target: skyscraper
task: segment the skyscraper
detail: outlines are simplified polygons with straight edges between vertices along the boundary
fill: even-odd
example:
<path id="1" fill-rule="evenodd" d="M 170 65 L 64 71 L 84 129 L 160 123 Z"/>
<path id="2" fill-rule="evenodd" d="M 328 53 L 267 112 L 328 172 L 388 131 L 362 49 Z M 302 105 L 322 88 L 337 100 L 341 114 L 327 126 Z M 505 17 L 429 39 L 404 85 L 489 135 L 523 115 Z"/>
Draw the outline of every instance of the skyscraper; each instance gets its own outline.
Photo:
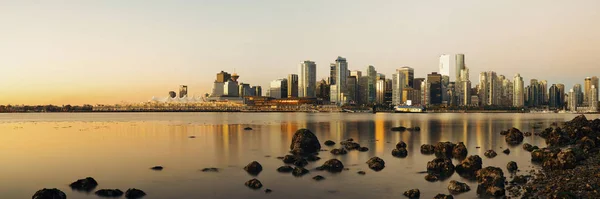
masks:
<path id="1" fill-rule="evenodd" d="M 414 69 L 410 67 L 406 66 L 396 70 L 398 71 L 395 72 L 399 72 L 404 74 L 404 83 L 403 88 L 406 87 L 414 88 L 413 87 L 414 73 Z"/>
<path id="2" fill-rule="evenodd" d="M 540 81 L 539 82 L 541 95 L 540 98 L 540 105 L 548 105 L 549 99 L 548 90 L 549 92 L 548 84 L 546 80 L 542 80 Z"/>
<path id="3" fill-rule="evenodd" d="M 231 79 L 231 75 L 229 73 L 222 71 L 221 72 L 217 74 L 217 77 L 215 82 L 222 83 L 224 83 Z"/>
<path id="4" fill-rule="evenodd" d="M 335 63 L 331 63 L 330 66 L 330 75 L 328 81 L 329 85 L 335 85 L 336 83 L 336 65 Z"/>
<path id="5" fill-rule="evenodd" d="M 450 56 L 446 54 L 444 54 L 440 56 L 439 65 L 439 73 L 443 76 L 450 76 Z"/>
<path id="6" fill-rule="evenodd" d="M 565 98 L 565 86 L 566 85 L 558 83 L 560 84 L 556 84 L 557 87 L 560 93 L 559 98 L 559 102 L 560 108 L 564 108 L 566 99 Z"/>
<path id="7" fill-rule="evenodd" d="M 179 90 L 179 97 L 182 98 L 187 97 L 188 95 L 188 89 L 187 85 L 180 85 Z"/>
<path id="8" fill-rule="evenodd" d="M 277 79 L 272 81 L 270 85 L 269 93 L 270 97 L 278 99 L 287 97 L 288 90 L 287 85 L 288 87 L 288 80 L 284 78 L 285 79 Z"/>
<path id="9" fill-rule="evenodd" d="M 287 97 L 289 98 L 293 98 L 298 97 L 298 86 L 299 88 L 298 80 L 298 75 L 296 74 L 289 74 L 287 80 Z"/>
<path id="10" fill-rule="evenodd" d="M 413 81 L 413 85 L 416 87 L 413 89 L 420 90 L 421 90 L 421 83 L 425 81 L 425 78 L 415 78 Z"/>
<path id="11" fill-rule="evenodd" d="M 368 85 L 367 89 L 368 97 L 368 102 L 366 103 L 374 103 L 376 100 L 376 90 L 377 72 L 374 66 L 370 65 L 367 68 Z"/>
<path id="12" fill-rule="evenodd" d="M 561 96 L 560 91 L 556 84 L 552 84 L 548 91 L 549 99 L 549 107 L 552 109 L 560 109 L 561 106 L 560 99 L 561 101 L 560 94 Z"/>
<path id="13" fill-rule="evenodd" d="M 578 100 L 578 96 L 575 90 L 576 89 L 570 89 L 568 101 L 568 109 L 571 111 L 577 111 Z"/>
<path id="14" fill-rule="evenodd" d="M 346 80 L 347 86 L 346 84 L 347 90 L 347 100 L 353 102 L 354 104 L 358 104 L 358 100 L 359 96 L 358 97 L 359 91 L 358 84 L 358 80 L 356 76 L 348 76 Z"/>
<path id="15" fill-rule="evenodd" d="M 524 105 L 524 85 L 523 78 L 518 73 L 514 76 L 513 81 L 513 107 L 523 107 Z"/>
<path id="16" fill-rule="evenodd" d="M 368 104 L 368 87 L 369 77 L 367 76 L 363 76 L 359 78 L 359 92 L 358 90 L 359 95 L 358 104 Z"/>
<path id="17" fill-rule="evenodd" d="M 438 72 L 434 72 L 432 73 L 427 75 L 427 88 L 429 89 L 428 104 L 431 105 L 438 105 L 442 103 L 442 75 L 437 73 Z"/>
<path id="18" fill-rule="evenodd" d="M 465 67 L 465 55 L 463 54 L 456 54 L 455 57 L 456 76 L 456 81 L 462 80 L 461 79 L 461 69 L 462 71 Z"/>
<path id="19" fill-rule="evenodd" d="M 574 94 L 576 95 L 576 107 L 582 106 L 583 105 L 584 97 L 582 86 L 581 84 L 575 84 L 573 87 Z"/>
<path id="20" fill-rule="evenodd" d="M 500 88 L 498 78 L 495 72 L 491 71 L 487 71 L 489 72 L 484 72 L 480 73 L 480 80 L 479 87 L 480 85 L 479 94 L 479 99 L 482 105 L 489 105 L 487 106 L 499 105 L 500 97 Z"/>
<path id="21" fill-rule="evenodd" d="M 253 86 L 252 88 L 254 91 L 255 96 L 262 96 L 262 90 L 261 86 Z"/>
<path id="22" fill-rule="evenodd" d="M 405 68 L 401 68 L 403 69 L 398 69 L 392 76 L 392 102 L 390 102 L 394 105 L 399 105 L 403 104 L 403 94 L 404 88 L 408 86 L 406 79 L 406 75 L 407 73 Z M 411 83 L 412 85 L 412 80 Z"/>
<path id="23" fill-rule="evenodd" d="M 330 85 L 324 80 L 326 79 L 323 79 L 317 83 L 316 93 L 316 97 L 319 98 L 323 99 L 325 101 L 329 101 L 330 99 Z"/>
<path id="24" fill-rule="evenodd" d="M 590 111 L 594 112 L 598 111 L 598 87 L 597 89 L 596 85 L 591 85 L 590 91 L 590 99 L 589 104 Z"/>
<path id="25" fill-rule="evenodd" d="M 538 79 L 531 79 L 530 82 L 529 89 L 527 93 L 527 103 L 529 107 L 538 107 L 542 105 L 541 100 L 541 96 L 543 96 L 541 91 L 541 86 L 537 80 Z"/>
<path id="26" fill-rule="evenodd" d="M 345 99 L 347 94 L 346 79 L 348 76 L 348 65 L 346 59 L 342 57 L 338 56 L 336 60 L 335 69 L 335 79 L 334 82 L 336 83 L 331 85 L 331 92 L 330 99 L 331 97 L 331 102 L 335 103 L 339 105 L 343 105 L 346 103 Z"/>
<path id="27" fill-rule="evenodd" d="M 299 78 L 298 85 L 298 97 L 316 97 L 316 91 L 315 93 L 316 85 L 316 66 L 315 62 L 307 60 L 300 64 Z"/>
<path id="28" fill-rule="evenodd" d="M 584 103 L 589 107 L 591 107 L 590 104 L 591 106 L 590 100 L 591 102 L 592 97 L 596 97 L 594 98 L 598 99 L 598 94 L 597 96 L 598 90 L 598 86 L 599 88 L 598 81 L 598 77 L 594 76 L 595 77 L 588 77 L 586 78 L 584 83 L 585 87 L 584 93 L 585 97 Z M 592 89 L 595 89 L 596 91 L 596 95 L 595 96 L 592 96 Z"/>

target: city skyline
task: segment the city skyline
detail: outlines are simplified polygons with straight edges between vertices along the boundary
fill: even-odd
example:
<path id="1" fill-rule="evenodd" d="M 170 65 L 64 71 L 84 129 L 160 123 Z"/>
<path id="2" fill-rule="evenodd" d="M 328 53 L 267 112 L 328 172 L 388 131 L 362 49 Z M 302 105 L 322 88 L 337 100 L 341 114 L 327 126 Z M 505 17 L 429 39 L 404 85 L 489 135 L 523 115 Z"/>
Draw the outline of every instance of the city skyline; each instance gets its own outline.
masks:
<path id="1" fill-rule="evenodd" d="M 178 90 L 178 85 L 188 85 L 188 96 L 201 96 L 211 92 L 214 74 L 221 70 L 237 72 L 241 76 L 240 81 L 268 89 L 271 80 L 298 73 L 298 63 L 304 60 L 315 61 L 317 82 L 328 76 L 329 65 L 337 55 L 348 59 L 348 69 L 366 71 L 367 65 L 374 65 L 377 71 L 390 77 L 399 67 L 408 66 L 415 69 L 415 77 L 422 77 L 439 70 L 439 55 L 466 54 L 465 66 L 470 69 L 470 80 L 477 83 L 480 72 L 491 71 L 511 77 L 519 72 L 525 83 L 532 79 L 545 80 L 551 85 L 563 83 L 567 92 L 576 84 L 584 84 L 583 78 L 600 75 L 595 69 L 600 66 L 600 61 L 596 59 L 599 29 L 595 24 L 600 18 L 595 8 L 600 7 L 598 1 L 564 2 L 527 1 L 482 2 L 465 0 L 452 2 L 409 2 L 387 1 L 376 4 L 357 1 L 331 2 L 303 2 L 287 3 L 274 1 L 256 6 L 248 2 L 127 2 L 115 1 L 68 3 L 52 3 L 0 2 L 0 21 L 5 27 L 0 40 L 6 48 L 0 48 L 2 72 L 0 76 L 0 104 L 108 104 L 146 101 L 153 96 L 167 96 L 167 91 Z M 349 14 L 330 15 L 331 7 L 344 8 Z M 366 17 L 361 10 L 379 10 Z M 455 81 L 455 68 L 450 68 L 451 81 Z M 510 9 L 512 16 L 505 16 Z"/>

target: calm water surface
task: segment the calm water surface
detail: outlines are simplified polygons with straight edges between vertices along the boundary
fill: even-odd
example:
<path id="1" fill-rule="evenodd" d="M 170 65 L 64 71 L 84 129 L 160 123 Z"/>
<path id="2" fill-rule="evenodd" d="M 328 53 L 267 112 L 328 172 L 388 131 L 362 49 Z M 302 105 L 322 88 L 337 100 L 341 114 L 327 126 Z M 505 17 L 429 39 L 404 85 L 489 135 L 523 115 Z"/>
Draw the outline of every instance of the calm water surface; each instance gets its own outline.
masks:
<path id="1" fill-rule="evenodd" d="M 553 123 L 572 119 L 576 115 L 566 114 L 417 114 L 307 113 L 63 113 L 59 114 L 0 114 L 0 198 L 30 198 L 38 189 L 55 187 L 64 191 L 70 199 L 98 198 L 92 194 L 73 191 L 67 186 L 72 181 L 89 176 L 93 177 L 100 183 L 97 188 L 142 189 L 148 194 L 147 198 L 206 198 L 210 199 L 251 198 L 285 198 L 289 199 L 322 198 L 403 198 L 402 193 L 409 189 L 420 188 L 422 198 L 430 198 L 439 193 L 448 193 L 447 186 L 451 179 L 469 183 L 473 191 L 454 196 L 461 198 L 476 198 L 476 183 L 466 180 L 455 174 L 448 180 L 431 183 L 424 180 L 426 165 L 435 156 L 419 154 L 420 145 L 442 141 L 465 142 L 470 155 L 480 155 L 483 159 L 484 166 L 496 166 L 505 169 L 507 162 L 513 160 L 517 162 L 523 173 L 531 168 L 530 155 L 519 146 L 509 147 L 499 132 L 514 126 L 524 131 L 534 132 L 532 124 L 540 122 L 546 127 Z M 275 157 L 286 155 L 294 132 L 300 128 L 307 128 L 313 131 L 322 143 L 328 139 L 338 142 L 350 138 L 369 148 L 368 152 L 350 151 L 347 155 L 335 156 L 327 152 L 320 152 L 321 160 L 306 166 L 311 172 L 303 177 L 277 173 L 276 169 L 284 164 Z M 265 185 L 261 191 L 250 190 L 244 186 L 244 182 L 253 178 L 241 168 L 255 159 L 263 165 L 263 171 L 257 178 Z M 350 170 L 335 174 L 312 170 L 330 158 L 339 158 Z M 386 161 L 386 168 L 379 172 L 371 171 L 365 163 L 369 158 L 377 155 Z M 400 140 L 408 143 L 409 155 L 405 158 L 394 158 L 390 152 Z M 421 132 L 391 132 L 390 127 L 402 125 L 407 127 L 420 126 Z M 542 147 L 546 145 L 540 137 L 526 137 L 524 142 Z M 488 149 L 495 149 L 499 155 L 493 159 L 485 158 L 482 153 Z M 208 167 L 221 168 L 219 173 L 204 173 L 198 170 Z M 328 179 L 318 182 L 312 180 L 314 175 L 322 175 Z M 153 171 L 148 168 L 157 165 L 165 166 L 163 171 Z M 510 155 L 504 155 L 501 151 L 508 147 L 511 151 Z M 264 194 L 265 187 L 274 190 L 271 194 Z M 366 171 L 367 175 L 359 176 L 356 171 Z M 246 126 L 252 127 L 253 131 L 243 131 Z M 588 119 L 597 118 L 597 115 L 589 115 Z M 323 149 L 333 149 L 324 145 Z"/>

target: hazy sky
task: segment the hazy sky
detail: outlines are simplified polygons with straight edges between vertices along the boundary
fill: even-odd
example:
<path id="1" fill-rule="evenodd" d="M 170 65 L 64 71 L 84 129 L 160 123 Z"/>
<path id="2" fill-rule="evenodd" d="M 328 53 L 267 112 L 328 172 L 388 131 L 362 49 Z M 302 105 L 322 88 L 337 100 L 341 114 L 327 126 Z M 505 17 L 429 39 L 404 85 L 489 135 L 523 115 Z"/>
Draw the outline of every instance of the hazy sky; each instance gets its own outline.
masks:
<path id="1" fill-rule="evenodd" d="M 569 88 L 576 83 L 582 83 L 586 76 L 600 75 L 600 1 L 596 0 L 511 0 L 493 1 L 471 0 L 370 1 L 362 0 L 305 0 L 299 1 L 277 0 L 214 0 L 209 1 L 91 0 L 54 1 L 0 0 L 0 104 L 66 104 L 134 102 L 147 101 L 153 96 L 167 96 L 169 90 L 177 90 L 180 84 L 187 84 L 191 95 L 199 95 L 210 92 L 216 74 L 222 70 L 239 73 L 241 82 L 267 87 L 270 81 L 297 72 L 299 63 L 308 59 L 317 62 L 318 79 L 328 77 L 328 65 L 339 55 L 347 58 L 351 70 L 365 70 L 368 64 L 374 65 L 379 72 L 391 76 L 394 70 L 403 66 L 414 67 L 417 78 L 437 70 L 439 54 L 466 54 L 466 64 L 471 70 L 471 81 L 478 82 L 478 72 L 492 70 L 511 78 L 518 72 L 528 81 L 532 78 L 545 79 L 551 83 L 564 83 Z"/>

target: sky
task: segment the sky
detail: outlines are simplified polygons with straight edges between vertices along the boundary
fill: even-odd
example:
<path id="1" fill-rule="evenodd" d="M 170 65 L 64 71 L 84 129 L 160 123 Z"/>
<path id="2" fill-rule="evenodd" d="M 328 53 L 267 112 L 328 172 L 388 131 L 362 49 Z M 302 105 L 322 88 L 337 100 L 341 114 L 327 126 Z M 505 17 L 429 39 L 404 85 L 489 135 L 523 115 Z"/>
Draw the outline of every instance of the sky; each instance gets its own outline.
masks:
<path id="1" fill-rule="evenodd" d="M 236 72 L 240 75 L 239 81 L 268 88 L 270 81 L 298 72 L 300 62 L 311 59 L 317 63 L 317 79 L 327 78 L 330 63 L 340 56 L 347 58 L 349 69 L 365 71 L 368 65 L 374 65 L 378 72 L 390 76 L 398 67 L 409 66 L 414 68 L 416 78 L 438 70 L 439 55 L 463 53 L 474 86 L 478 80 L 478 74 L 483 71 L 495 71 L 512 79 L 515 73 L 520 73 L 528 84 L 529 79 L 548 80 L 549 84 L 562 83 L 570 88 L 588 76 L 600 76 L 600 0 L 563 1 L 559 0 L 512 0 L 492 1 L 470 0 L 423 0 L 419 1 L 397 0 L 306 0 L 298 1 L 276 0 L 169 0 L 105 0 L 101 1 L 71 0 L 26 0 L 20 1 L 0 0 L 0 104 L 111 104 L 123 102 L 144 102 L 155 96 L 167 96 L 169 91 L 178 89 L 178 85 L 188 85 L 190 95 L 200 96 L 210 92 L 217 73 L 221 71 Z M 455 69 L 451 68 L 452 81 Z"/>

